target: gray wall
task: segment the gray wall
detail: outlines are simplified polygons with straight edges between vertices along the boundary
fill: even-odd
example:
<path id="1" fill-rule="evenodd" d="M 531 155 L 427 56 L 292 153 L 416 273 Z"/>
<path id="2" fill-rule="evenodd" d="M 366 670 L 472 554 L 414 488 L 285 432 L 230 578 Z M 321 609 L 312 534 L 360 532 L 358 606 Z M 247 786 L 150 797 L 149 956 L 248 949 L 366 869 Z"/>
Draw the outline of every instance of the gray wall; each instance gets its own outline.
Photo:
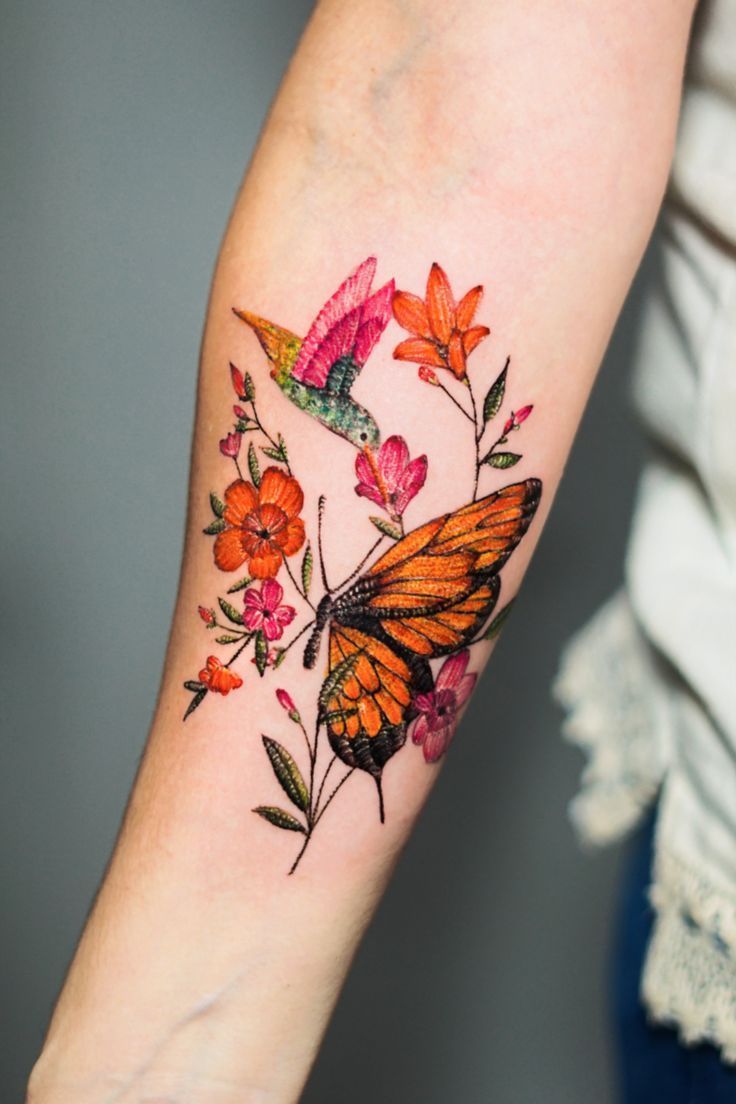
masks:
<path id="1" fill-rule="evenodd" d="M 2 10 L 2 378 L 3 450 L 2 633 L 1 959 L 4 1000 L 0 1074 L 3 1100 L 16 1101 L 113 839 L 152 710 L 177 578 L 198 343 L 212 262 L 239 176 L 309 6 L 304 0 L 207 1 L 4 0 Z M 617 858 L 580 854 L 564 816 L 580 767 L 579 755 L 559 741 L 559 716 L 547 693 L 561 643 L 617 583 L 640 445 L 626 408 L 626 377 L 637 307 L 636 292 L 619 328 L 522 599 L 468 719 L 462 744 L 435 792 L 357 960 L 305 1098 L 306 1102 L 469 1104 L 609 1104 L 612 1066 L 606 1028 L 605 961 Z M 504 718 L 495 732 L 486 718 Z M 374 1058 L 366 1069 L 366 1039 Z"/>

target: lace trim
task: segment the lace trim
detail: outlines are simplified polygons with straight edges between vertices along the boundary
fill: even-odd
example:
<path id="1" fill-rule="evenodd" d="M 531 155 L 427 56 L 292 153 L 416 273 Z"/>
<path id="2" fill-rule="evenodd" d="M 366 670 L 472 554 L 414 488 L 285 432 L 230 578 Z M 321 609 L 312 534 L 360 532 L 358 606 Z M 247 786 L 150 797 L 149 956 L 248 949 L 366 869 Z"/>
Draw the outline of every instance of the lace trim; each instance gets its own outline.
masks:
<path id="1" fill-rule="evenodd" d="M 599 845 L 618 839 L 638 823 L 664 783 L 664 796 L 673 797 L 671 718 L 667 698 L 667 682 L 655 654 L 640 631 L 624 591 L 617 593 L 566 646 L 553 688 L 554 696 L 567 711 L 562 734 L 587 754 L 580 793 L 570 802 L 570 817 L 584 844 Z M 652 1020 L 674 1027 L 685 1044 L 708 1042 L 719 1048 L 724 1060 L 736 1064 L 736 898 L 729 899 L 701 874 L 669 852 L 661 834 L 662 819 L 660 815 L 655 846 L 654 882 L 649 893 L 656 915 L 642 978 L 642 999 Z M 679 804 L 669 805 L 669 816 L 681 813 Z"/>
<path id="2" fill-rule="evenodd" d="M 697 872 L 687 868 L 659 846 L 655 866 L 655 882 L 649 893 L 657 914 L 653 934 L 648 948 L 642 983 L 642 997 L 652 1020 L 674 1027 L 685 1044 L 708 1042 L 719 1048 L 724 1061 L 736 1064 L 736 909 L 710 886 Z"/>
<path id="3" fill-rule="evenodd" d="M 638 628 L 624 591 L 617 592 L 565 648 L 553 687 L 554 696 L 567 712 L 562 728 L 564 737 L 587 753 L 587 762 L 582 772 L 581 789 L 569 805 L 570 818 L 584 844 L 602 845 L 621 837 L 640 821 L 656 796 L 666 768 L 669 744 L 665 702 L 657 690 L 657 674 L 654 656 Z"/>

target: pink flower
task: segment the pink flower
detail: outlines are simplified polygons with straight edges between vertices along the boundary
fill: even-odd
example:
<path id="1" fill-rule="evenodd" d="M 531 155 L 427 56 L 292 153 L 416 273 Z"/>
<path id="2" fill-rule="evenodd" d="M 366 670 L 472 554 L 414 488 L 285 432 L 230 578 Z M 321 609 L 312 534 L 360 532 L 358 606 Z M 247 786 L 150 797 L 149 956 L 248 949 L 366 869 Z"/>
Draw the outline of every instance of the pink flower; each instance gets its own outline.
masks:
<path id="1" fill-rule="evenodd" d="M 529 416 L 533 409 L 533 405 L 528 405 L 515 412 L 512 412 L 504 426 L 503 433 L 505 435 L 514 430 L 518 429 L 523 421 Z"/>
<path id="2" fill-rule="evenodd" d="M 225 438 L 221 439 L 219 443 L 219 447 L 221 452 L 224 456 L 236 459 L 239 454 L 242 437 L 240 433 L 234 432 L 227 434 Z"/>
<path id="3" fill-rule="evenodd" d="M 243 621 L 249 631 L 262 631 L 267 641 L 279 640 L 283 634 L 284 627 L 291 623 L 296 615 L 294 607 L 281 604 L 283 596 L 283 587 L 273 578 L 265 578 L 259 590 L 254 587 L 249 588 L 245 591 Z"/>
<path id="4" fill-rule="evenodd" d="M 286 712 L 291 720 L 297 723 L 301 722 L 300 715 L 293 700 L 290 695 L 286 690 L 280 688 L 276 690 L 276 696 L 279 703 Z"/>
<path id="5" fill-rule="evenodd" d="M 428 463 L 426 454 L 410 461 L 408 447 L 403 437 L 394 435 L 388 438 L 380 447 L 377 453 L 367 447 L 356 457 L 355 470 L 359 482 L 355 489 L 356 494 L 367 498 L 386 510 L 394 517 L 400 517 L 410 502 L 425 483 Z"/>
<path id="6" fill-rule="evenodd" d="M 477 674 L 465 674 L 471 652 L 466 648 L 447 659 L 438 673 L 433 691 L 415 696 L 414 705 L 419 714 L 413 724 L 412 739 L 415 744 L 423 746 L 425 762 L 432 763 L 440 759 L 447 749 L 453 738 L 460 710 L 470 696 L 477 679 Z"/>

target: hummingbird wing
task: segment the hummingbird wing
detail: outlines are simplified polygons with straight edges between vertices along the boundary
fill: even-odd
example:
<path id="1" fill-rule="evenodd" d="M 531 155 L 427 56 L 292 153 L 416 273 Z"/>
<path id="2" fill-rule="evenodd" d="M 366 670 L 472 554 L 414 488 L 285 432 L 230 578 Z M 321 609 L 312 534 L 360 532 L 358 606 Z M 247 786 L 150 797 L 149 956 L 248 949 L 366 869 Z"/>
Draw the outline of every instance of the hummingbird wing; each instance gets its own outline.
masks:
<path id="1" fill-rule="evenodd" d="M 390 281 L 371 296 L 370 291 L 376 268 L 376 257 L 369 257 L 350 274 L 324 306 L 313 323 L 300 349 L 291 374 L 294 380 L 313 387 L 347 394 L 356 377 L 389 321 L 395 281 Z"/>

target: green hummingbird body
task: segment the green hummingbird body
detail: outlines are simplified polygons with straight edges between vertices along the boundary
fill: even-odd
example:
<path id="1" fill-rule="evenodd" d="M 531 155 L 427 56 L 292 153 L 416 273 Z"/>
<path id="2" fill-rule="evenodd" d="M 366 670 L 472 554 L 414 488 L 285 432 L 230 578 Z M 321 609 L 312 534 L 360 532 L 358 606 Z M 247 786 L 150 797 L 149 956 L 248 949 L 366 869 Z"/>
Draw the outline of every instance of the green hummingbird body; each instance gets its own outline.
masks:
<path id="1" fill-rule="evenodd" d="M 336 434 L 347 440 L 359 449 L 376 448 L 380 445 L 380 432 L 373 416 L 349 394 L 360 370 L 359 366 L 351 355 L 339 357 L 331 367 L 324 386 L 319 388 L 295 379 L 292 374 L 303 342 L 297 335 L 246 311 L 235 311 L 236 315 L 253 329 L 272 366 L 271 376 L 292 403 Z"/>

